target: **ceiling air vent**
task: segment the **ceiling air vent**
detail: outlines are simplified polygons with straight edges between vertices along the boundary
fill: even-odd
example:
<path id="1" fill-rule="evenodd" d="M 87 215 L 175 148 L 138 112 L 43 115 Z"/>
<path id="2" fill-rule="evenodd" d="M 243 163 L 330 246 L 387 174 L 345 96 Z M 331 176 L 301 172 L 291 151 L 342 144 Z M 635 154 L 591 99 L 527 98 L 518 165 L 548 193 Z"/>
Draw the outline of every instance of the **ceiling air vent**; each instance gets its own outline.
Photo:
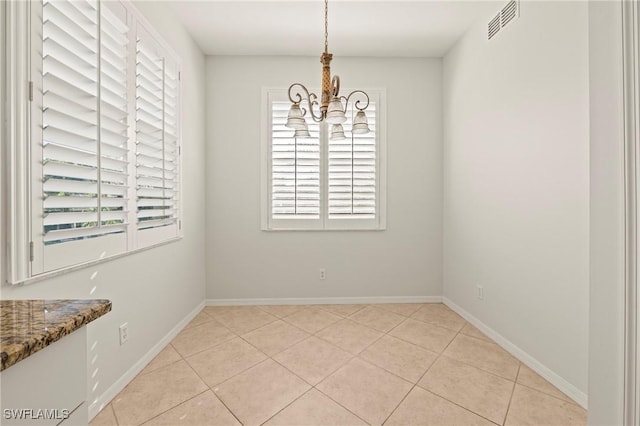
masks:
<path id="1" fill-rule="evenodd" d="M 502 9 L 500 14 L 501 16 L 501 26 L 503 27 L 507 25 L 513 18 L 517 17 L 519 12 L 518 3 L 516 0 L 512 0 Z"/>
<path id="2" fill-rule="evenodd" d="M 498 14 L 489 22 L 488 27 L 488 39 L 490 39 L 498 33 L 501 27 L 500 20 L 501 20 L 500 15 L 501 14 Z"/>
<path id="3" fill-rule="evenodd" d="M 492 38 L 503 28 L 510 22 L 515 18 L 519 17 L 519 0 L 512 0 L 505 5 L 502 9 L 488 24 L 488 39 Z"/>

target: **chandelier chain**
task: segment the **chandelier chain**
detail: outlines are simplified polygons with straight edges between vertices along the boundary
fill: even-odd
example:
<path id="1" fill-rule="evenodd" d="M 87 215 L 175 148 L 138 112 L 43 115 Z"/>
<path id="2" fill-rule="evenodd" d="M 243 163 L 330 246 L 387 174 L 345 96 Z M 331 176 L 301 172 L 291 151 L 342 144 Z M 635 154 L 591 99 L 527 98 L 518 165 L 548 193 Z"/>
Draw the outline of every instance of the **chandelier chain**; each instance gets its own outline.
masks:
<path id="1" fill-rule="evenodd" d="M 325 28 L 325 53 L 328 53 L 328 0 L 325 0 L 325 18 L 324 22 Z"/>

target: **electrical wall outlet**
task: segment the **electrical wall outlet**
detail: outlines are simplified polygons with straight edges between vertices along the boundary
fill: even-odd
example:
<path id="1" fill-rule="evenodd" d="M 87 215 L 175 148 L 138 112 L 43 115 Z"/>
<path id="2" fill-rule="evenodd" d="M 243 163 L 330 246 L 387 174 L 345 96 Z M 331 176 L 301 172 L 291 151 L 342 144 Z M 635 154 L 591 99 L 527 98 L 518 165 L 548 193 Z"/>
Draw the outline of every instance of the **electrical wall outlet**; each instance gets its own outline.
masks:
<path id="1" fill-rule="evenodd" d="M 485 299 L 484 298 L 484 288 L 481 286 L 476 286 L 477 292 L 477 298 L 481 300 Z"/>
<path id="2" fill-rule="evenodd" d="M 320 280 L 325 280 L 326 278 L 326 269 L 322 268 L 320 268 L 319 271 L 319 276 Z"/>
<path id="3" fill-rule="evenodd" d="M 119 328 L 120 345 L 122 345 L 128 341 L 128 323 L 123 323 Z"/>

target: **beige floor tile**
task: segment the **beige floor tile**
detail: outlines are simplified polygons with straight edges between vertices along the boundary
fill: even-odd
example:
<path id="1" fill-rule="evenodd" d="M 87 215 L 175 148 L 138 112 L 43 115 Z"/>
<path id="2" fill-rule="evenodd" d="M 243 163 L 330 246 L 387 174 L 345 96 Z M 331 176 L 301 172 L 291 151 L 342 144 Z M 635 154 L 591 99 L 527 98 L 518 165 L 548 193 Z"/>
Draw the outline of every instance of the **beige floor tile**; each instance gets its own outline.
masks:
<path id="1" fill-rule="evenodd" d="M 436 353 L 428 351 L 417 346 L 399 339 L 386 335 L 362 352 L 359 357 L 374 364 L 411 382 L 416 383 L 436 359 L 438 355 Z"/>
<path id="2" fill-rule="evenodd" d="M 204 381 L 211 387 L 220 383 L 265 360 L 267 357 L 251 345 L 240 338 L 235 338 L 223 344 L 198 353 L 186 359 L 189 364 Z"/>
<path id="3" fill-rule="evenodd" d="M 349 319 L 353 320 L 371 328 L 384 332 L 388 332 L 405 320 L 405 317 L 394 313 L 390 311 L 371 306 L 367 307 L 350 316 Z"/>
<path id="4" fill-rule="evenodd" d="M 120 425 L 138 425 L 160 414 L 201 393 L 207 389 L 206 385 L 189 366 L 185 361 L 179 361 L 173 364 L 163 367 L 147 374 L 138 376 L 131 381 L 121 393 L 114 398 L 112 404 L 116 417 Z"/>
<path id="5" fill-rule="evenodd" d="M 413 314 L 412 313 L 411 318 L 457 331 L 459 331 L 465 326 L 466 322 L 465 320 L 445 305 L 440 303 L 434 303 L 432 304 L 425 304 L 421 307 Z"/>
<path id="6" fill-rule="evenodd" d="M 173 363 L 182 359 L 179 353 L 175 350 L 171 344 L 169 344 L 142 370 L 140 374 L 146 374 L 157 369 Z"/>
<path id="7" fill-rule="evenodd" d="M 468 336 L 473 337 L 495 343 L 494 341 L 483 333 L 477 328 L 468 322 L 462 329 L 460 333 Z"/>
<path id="8" fill-rule="evenodd" d="M 331 325 L 317 333 L 317 336 L 353 354 L 357 354 L 382 336 L 383 333 L 369 328 L 348 319 L 344 319 Z"/>
<path id="9" fill-rule="evenodd" d="M 320 308 L 342 317 L 347 317 L 367 307 L 367 305 L 359 304 L 332 304 L 330 305 L 320 305 L 319 304 Z"/>
<path id="10" fill-rule="evenodd" d="M 520 368 L 517 379 L 517 383 L 521 384 L 547 394 L 566 401 L 575 404 L 573 400 L 531 369 L 524 364 L 520 364 Z"/>
<path id="11" fill-rule="evenodd" d="M 449 343 L 453 340 L 456 335 L 455 331 L 416 320 L 408 319 L 389 333 L 389 334 L 432 351 L 439 353 L 443 351 Z"/>
<path id="12" fill-rule="evenodd" d="M 214 320 L 182 331 L 175 337 L 171 343 L 178 353 L 184 357 L 186 357 L 201 351 L 217 345 L 236 337 L 234 333 Z"/>
<path id="13" fill-rule="evenodd" d="M 187 329 L 204 323 L 210 321 L 214 320 L 213 316 L 212 316 L 208 314 L 203 310 L 194 317 L 187 325 L 184 329 Z"/>
<path id="14" fill-rule="evenodd" d="M 409 317 L 420 308 L 424 304 L 416 303 L 388 303 L 384 304 L 377 304 L 373 306 L 388 310 L 397 314 L 407 317 Z"/>
<path id="15" fill-rule="evenodd" d="M 111 404 L 106 405 L 94 418 L 90 423 L 90 426 L 118 426 L 118 424 L 113 411 Z"/>
<path id="16" fill-rule="evenodd" d="M 340 320 L 341 317 L 318 308 L 308 308 L 295 313 L 284 318 L 285 321 L 312 334 Z"/>
<path id="17" fill-rule="evenodd" d="M 303 340 L 309 336 L 309 334 L 296 327 L 289 324 L 283 321 L 279 320 L 242 335 L 243 338 L 266 354 L 272 356 Z"/>
<path id="18" fill-rule="evenodd" d="M 154 418 L 143 425 L 148 426 L 154 425 L 158 426 L 163 425 L 170 426 L 183 425 L 187 426 L 208 425 L 241 425 L 231 413 L 209 389 L 201 394 Z"/>
<path id="19" fill-rule="evenodd" d="M 512 381 L 516 381 L 519 365 L 519 361 L 499 346 L 497 344 L 459 334 L 446 349 L 443 354 L 447 356 L 493 373 Z"/>
<path id="20" fill-rule="evenodd" d="M 260 309 L 266 312 L 279 318 L 283 318 L 290 315 L 303 309 L 303 307 L 299 305 L 263 305 L 259 306 L 256 306 Z"/>
<path id="21" fill-rule="evenodd" d="M 260 309 L 252 306 L 253 307 L 246 307 L 243 309 L 232 310 L 216 314 L 215 316 L 216 320 L 237 334 L 243 334 L 263 326 L 276 320 L 278 318 Z"/>
<path id="22" fill-rule="evenodd" d="M 390 417 L 384 426 L 407 426 L 430 425 L 438 426 L 447 425 L 482 426 L 495 426 L 493 423 L 432 393 L 418 387 L 415 387 Z"/>
<path id="23" fill-rule="evenodd" d="M 361 418 L 373 425 L 381 425 L 412 388 L 412 384 L 393 375 L 367 362 L 355 358 L 319 384 L 316 388 Z"/>
<path id="24" fill-rule="evenodd" d="M 308 390 L 310 386 L 302 380 L 271 359 L 267 359 L 263 362 L 242 373 L 214 388 L 216 394 L 244 425 L 254 425 L 261 424 L 277 413 Z"/>
<path id="25" fill-rule="evenodd" d="M 561 400 L 521 385 L 516 385 L 511 403 L 505 424 L 508 425 L 531 425 L 560 426 L 587 425 L 587 415 L 585 410 L 578 406 Z"/>
<path id="26" fill-rule="evenodd" d="M 324 341 L 314 336 L 313 336 L 276 355 L 274 359 L 299 376 L 309 383 L 315 385 L 349 361 L 352 357 L 352 355 L 335 346 Z"/>
<path id="27" fill-rule="evenodd" d="M 492 374 L 449 358 L 442 356 L 434 364 L 420 381 L 418 385 L 438 395 L 498 424 L 502 424 L 506 414 L 514 383 Z"/>
<path id="28" fill-rule="evenodd" d="M 268 421 L 264 426 L 315 426 L 326 425 L 337 426 L 366 425 L 366 423 L 350 412 L 315 389 L 312 389 Z"/>

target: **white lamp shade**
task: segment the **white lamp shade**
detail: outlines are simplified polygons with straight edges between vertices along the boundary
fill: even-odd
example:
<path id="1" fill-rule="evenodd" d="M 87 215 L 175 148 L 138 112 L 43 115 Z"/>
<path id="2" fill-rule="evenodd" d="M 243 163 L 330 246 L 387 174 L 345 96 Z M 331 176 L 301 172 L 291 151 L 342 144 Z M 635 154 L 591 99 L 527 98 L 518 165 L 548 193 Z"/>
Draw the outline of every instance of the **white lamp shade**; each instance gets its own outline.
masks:
<path id="1" fill-rule="evenodd" d="M 352 134 L 366 134 L 370 132 L 368 125 L 368 120 L 364 111 L 358 111 L 354 119 L 352 130 Z"/>
<path id="2" fill-rule="evenodd" d="M 311 138 L 311 136 L 308 130 L 309 129 L 296 129 L 294 133 L 294 138 Z"/>
<path id="3" fill-rule="evenodd" d="M 307 129 L 307 125 L 302 111 L 298 103 L 293 103 L 289 111 L 287 121 L 285 125 L 286 127 L 291 128 L 297 130 L 303 130 Z"/>
<path id="4" fill-rule="evenodd" d="M 345 115 L 342 104 L 339 98 L 334 96 L 329 104 L 326 116 L 325 121 L 330 124 L 339 124 L 344 123 L 347 119 Z"/>
<path id="5" fill-rule="evenodd" d="M 330 139 L 333 140 L 342 140 L 346 139 L 343 128 L 344 127 L 340 124 L 333 124 L 331 127 Z"/>
<path id="6" fill-rule="evenodd" d="M 304 118 L 288 118 L 286 123 L 285 126 L 292 129 L 297 130 L 305 130 L 308 128 L 306 122 Z"/>

